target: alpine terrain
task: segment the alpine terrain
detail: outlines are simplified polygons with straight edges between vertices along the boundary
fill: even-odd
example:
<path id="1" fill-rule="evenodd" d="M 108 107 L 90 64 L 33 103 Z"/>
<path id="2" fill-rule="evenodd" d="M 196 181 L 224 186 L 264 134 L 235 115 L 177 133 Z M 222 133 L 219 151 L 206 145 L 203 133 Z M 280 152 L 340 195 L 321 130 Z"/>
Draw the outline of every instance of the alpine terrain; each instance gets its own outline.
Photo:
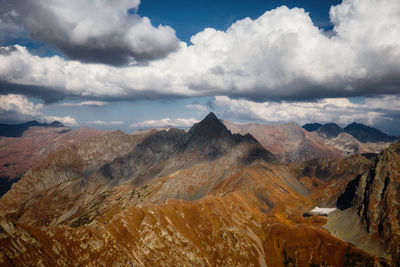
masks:
<path id="1" fill-rule="evenodd" d="M 153 129 L 126 134 L 120 131 L 102 132 L 87 128 L 75 130 L 37 126 L 30 127 L 19 137 L 5 137 L 0 140 L 9 165 L 3 167 L 6 174 L 22 176 L 0 199 L 0 266 L 391 266 L 399 266 L 400 227 L 399 222 L 399 179 L 400 143 L 389 144 L 389 139 L 379 139 L 386 144 L 371 146 L 370 139 L 349 138 L 349 133 L 329 127 L 310 132 L 295 124 L 269 125 L 254 124 L 242 125 L 220 120 L 213 112 L 186 131 L 178 129 Z M 380 153 L 373 157 L 362 156 L 363 152 Z M 351 140 L 343 144 L 334 140 L 338 137 Z M 38 140 L 34 147 L 30 140 Z"/>

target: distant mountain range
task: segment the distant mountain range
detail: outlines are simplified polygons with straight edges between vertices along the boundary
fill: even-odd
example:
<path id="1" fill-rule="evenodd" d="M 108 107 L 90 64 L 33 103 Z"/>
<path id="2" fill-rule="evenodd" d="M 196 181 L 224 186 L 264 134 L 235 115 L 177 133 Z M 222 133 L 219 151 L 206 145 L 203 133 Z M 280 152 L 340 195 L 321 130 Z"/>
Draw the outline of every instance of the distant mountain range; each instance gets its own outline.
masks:
<path id="1" fill-rule="evenodd" d="M 55 121 L 49 124 L 47 123 L 41 123 L 35 120 L 34 121 L 30 121 L 25 123 L 19 124 L 0 124 L 0 136 L 11 137 L 21 137 L 26 130 L 30 127 L 35 126 L 50 128 L 63 128 L 65 127 L 61 122 L 57 121 Z"/>
<path id="2" fill-rule="evenodd" d="M 381 142 L 392 142 L 398 139 L 398 137 L 390 136 L 373 127 L 368 126 L 354 122 L 343 128 L 334 123 L 321 124 L 317 123 L 310 123 L 303 126 L 304 129 L 310 132 L 317 132 L 321 136 L 325 138 L 329 139 L 337 137 L 340 133 L 347 133 L 351 135 L 358 140 L 363 143 L 370 142 L 374 143 Z"/>
<path id="3" fill-rule="evenodd" d="M 354 137 L 336 124 L 330 123 L 323 125 L 316 123 L 306 125 L 302 127 L 293 122 L 284 124 L 256 124 L 252 123 L 246 124 L 239 124 L 229 121 L 224 121 L 225 126 L 233 133 L 243 134 L 250 134 L 267 150 L 274 154 L 280 163 L 288 163 L 298 161 L 304 161 L 326 157 L 335 158 L 343 158 L 352 155 L 370 153 L 375 154 L 379 153 L 390 145 L 395 139 L 390 137 L 386 137 L 370 129 L 372 127 L 364 126 L 354 127 L 354 123 L 345 128 L 350 129 L 353 134 L 357 136 L 364 136 L 361 140 L 369 140 L 368 142 L 362 141 Z M 363 132 L 364 128 L 369 134 L 367 139 Z M 375 136 L 374 142 L 372 136 Z M 382 140 L 391 140 L 389 141 L 380 141 Z"/>

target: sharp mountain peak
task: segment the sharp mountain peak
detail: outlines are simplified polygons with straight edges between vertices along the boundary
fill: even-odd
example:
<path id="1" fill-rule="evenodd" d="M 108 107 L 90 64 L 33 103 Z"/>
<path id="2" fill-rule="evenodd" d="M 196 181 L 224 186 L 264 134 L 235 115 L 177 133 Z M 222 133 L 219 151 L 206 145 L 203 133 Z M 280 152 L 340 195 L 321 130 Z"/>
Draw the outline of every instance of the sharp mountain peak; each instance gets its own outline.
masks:
<path id="1" fill-rule="evenodd" d="M 208 134 L 206 135 L 213 134 L 218 134 L 222 131 L 227 130 L 225 126 L 217 117 L 214 112 L 210 112 L 205 118 L 198 123 L 193 125 L 189 132 L 201 134 Z"/>

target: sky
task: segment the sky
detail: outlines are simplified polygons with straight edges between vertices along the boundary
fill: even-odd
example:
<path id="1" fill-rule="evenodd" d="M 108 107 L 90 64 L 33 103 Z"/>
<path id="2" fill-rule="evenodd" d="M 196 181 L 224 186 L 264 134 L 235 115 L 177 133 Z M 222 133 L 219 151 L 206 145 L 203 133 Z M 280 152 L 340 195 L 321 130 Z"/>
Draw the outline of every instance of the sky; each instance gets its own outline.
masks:
<path id="1" fill-rule="evenodd" d="M 268 1 L 204 0 L 200 1 L 120 0 L 111 1 L 97 0 L 39 0 L 35 1 L 13 0 L 0 0 L 0 123 L 18 123 L 32 120 L 47 121 L 58 120 L 70 127 L 88 126 L 104 129 L 120 129 L 126 132 L 152 127 L 189 127 L 212 111 L 222 118 L 241 123 L 285 123 L 293 121 L 301 125 L 311 122 L 334 122 L 344 126 L 354 121 L 373 126 L 392 135 L 400 135 L 400 0 L 288 1 Z"/>

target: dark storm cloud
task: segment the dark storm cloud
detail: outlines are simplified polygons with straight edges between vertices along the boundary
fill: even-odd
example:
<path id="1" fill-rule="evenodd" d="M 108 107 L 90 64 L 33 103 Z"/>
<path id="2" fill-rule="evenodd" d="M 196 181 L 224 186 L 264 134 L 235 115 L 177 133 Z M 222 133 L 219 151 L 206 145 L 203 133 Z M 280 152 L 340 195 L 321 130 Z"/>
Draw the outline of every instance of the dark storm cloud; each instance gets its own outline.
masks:
<path id="1" fill-rule="evenodd" d="M 135 14 L 128 14 L 128 9 L 137 8 L 139 4 L 138 0 L 130 1 L 126 0 L 112 1 L 85 1 L 71 0 L 62 2 L 53 0 L 42 1 L 6 0 L 0 9 L 1 18 L 7 17 L 8 21 L 12 20 L 14 24 L 25 28 L 33 39 L 52 45 L 69 58 L 85 62 L 103 63 L 113 65 L 121 65 L 134 64 L 162 58 L 178 48 L 178 40 L 173 29 L 167 26 L 153 27 L 149 19 Z M 13 14 L 11 19 L 9 13 Z"/>
<path id="2" fill-rule="evenodd" d="M 9 111 L 4 109 L 0 107 L 0 123 L 14 124 L 16 123 L 29 121 L 37 119 L 37 117 L 29 114 L 21 114 L 14 110 Z"/>
<path id="3" fill-rule="evenodd" d="M 62 90 L 58 90 L 54 88 L 47 88 L 38 86 L 26 85 L 14 84 L 0 81 L 0 95 L 11 94 L 20 94 L 41 99 L 47 104 L 57 102 L 65 98 L 66 94 Z"/>

